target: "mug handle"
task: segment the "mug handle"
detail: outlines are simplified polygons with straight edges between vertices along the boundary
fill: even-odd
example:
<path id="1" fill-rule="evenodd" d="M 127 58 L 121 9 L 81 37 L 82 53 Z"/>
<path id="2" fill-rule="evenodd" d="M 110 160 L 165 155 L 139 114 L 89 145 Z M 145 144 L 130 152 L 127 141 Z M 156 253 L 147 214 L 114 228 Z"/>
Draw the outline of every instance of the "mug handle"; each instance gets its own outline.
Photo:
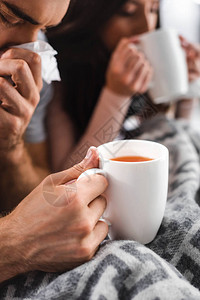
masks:
<path id="1" fill-rule="evenodd" d="M 107 178 L 106 172 L 101 169 L 97 168 L 91 168 L 93 169 L 89 169 L 84 172 L 78 177 L 77 181 L 78 181 L 82 178 L 86 178 L 85 177 L 89 179 L 89 178 L 91 175 L 100 174 Z"/>
<path id="2" fill-rule="evenodd" d="M 82 178 L 86 178 L 85 177 L 89 179 L 89 178 L 91 175 L 100 174 L 107 178 L 107 175 L 105 171 L 101 169 L 97 168 L 92 168 L 94 169 L 89 169 L 84 172 L 78 177 L 77 181 L 78 181 Z M 111 220 L 110 222 L 109 217 L 103 216 L 106 215 L 104 214 L 109 215 L 108 210 L 108 205 L 103 215 L 100 219 L 100 220 L 105 222 L 109 225 L 107 226 L 111 226 Z"/>

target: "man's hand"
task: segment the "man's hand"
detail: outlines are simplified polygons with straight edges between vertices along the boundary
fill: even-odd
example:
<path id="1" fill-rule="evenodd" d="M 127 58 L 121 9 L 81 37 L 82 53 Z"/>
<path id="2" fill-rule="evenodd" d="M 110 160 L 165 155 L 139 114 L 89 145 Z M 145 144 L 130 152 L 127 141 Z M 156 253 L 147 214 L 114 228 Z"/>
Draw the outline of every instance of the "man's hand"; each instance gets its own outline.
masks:
<path id="1" fill-rule="evenodd" d="M 81 163 L 66 171 L 48 176 L 33 192 L 24 199 L 12 213 L 4 218 L 0 219 L 0 237 L 3 244 L 0 248 L 1 255 L 0 262 L 0 282 L 5 280 L 20 273 L 34 270 L 38 270 L 50 272 L 67 270 L 79 265 L 91 259 L 106 236 L 108 231 L 107 224 L 99 220 L 103 213 L 106 207 L 106 199 L 101 195 L 107 187 L 107 179 L 101 175 L 95 175 L 75 181 L 81 173 L 86 170 L 93 167 L 98 167 L 98 154 L 95 148 L 91 148 L 87 156 Z"/>
<path id="2" fill-rule="evenodd" d="M 22 142 L 23 135 L 28 125 L 40 98 L 40 91 L 42 87 L 41 68 L 41 60 L 38 54 L 22 49 L 17 49 L 13 48 L 4 52 L 0 59 L 0 99 L 2 103 L 0 106 L 0 147 L 1 157 L 8 154 L 8 151 L 14 148 Z M 5 78 L 11 78 L 10 81 Z"/>
<path id="3" fill-rule="evenodd" d="M 39 55 L 28 50 L 13 48 L 4 52 L 0 58 L 0 145 L 0 175 L 2 179 L 0 185 L 0 211 L 10 211 L 14 207 L 25 197 L 49 174 L 49 170 L 41 166 L 35 165 L 34 161 L 24 144 L 23 136 L 38 103 L 40 98 L 40 91 L 42 87 L 41 68 L 41 60 Z M 44 152 L 39 155 L 44 156 Z"/>

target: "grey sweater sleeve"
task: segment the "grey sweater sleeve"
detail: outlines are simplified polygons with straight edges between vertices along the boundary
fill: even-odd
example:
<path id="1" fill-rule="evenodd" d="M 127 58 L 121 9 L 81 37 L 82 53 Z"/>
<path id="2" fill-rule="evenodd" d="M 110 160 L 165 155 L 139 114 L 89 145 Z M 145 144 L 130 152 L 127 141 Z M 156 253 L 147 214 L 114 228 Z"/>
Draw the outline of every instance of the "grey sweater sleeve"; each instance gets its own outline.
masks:
<path id="1" fill-rule="evenodd" d="M 49 86 L 44 80 L 43 83 L 43 87 L 40 94 L 40 100 L 37 106 L 30 122 L 25 133 L 25 142 L 32 143 L 38 143 L 42 142 L 46 140 L 46 133 L 45 120 L 48 103 L 49 103 L 53 96 L 53 86 L 50 84 Z"/>

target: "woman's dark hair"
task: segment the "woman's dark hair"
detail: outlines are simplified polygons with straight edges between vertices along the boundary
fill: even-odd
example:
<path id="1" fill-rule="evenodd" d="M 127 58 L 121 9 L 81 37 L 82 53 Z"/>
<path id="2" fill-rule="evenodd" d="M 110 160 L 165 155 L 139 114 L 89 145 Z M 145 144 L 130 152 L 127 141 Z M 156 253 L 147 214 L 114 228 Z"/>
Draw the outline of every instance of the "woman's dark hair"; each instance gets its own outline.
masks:
<path id="1" fill-rule="evenodd" d="M 109 60 L 110 54 L 103 44 L 100 37 L 100 31 L 112 16 L 118 13 L 127 0 L 71 0 L 69 9 L 61 25 L 55 30 L 51 31 L 48 37 L 50 42 L 58 52 L 58 63 L 64 88 L 64 96 L 63 107 L 69 115 L 77 130 L 77 139 L 81 136 L 85 130 L 90 119 L 98 98 L 105 81 L 105 74 Z"/>

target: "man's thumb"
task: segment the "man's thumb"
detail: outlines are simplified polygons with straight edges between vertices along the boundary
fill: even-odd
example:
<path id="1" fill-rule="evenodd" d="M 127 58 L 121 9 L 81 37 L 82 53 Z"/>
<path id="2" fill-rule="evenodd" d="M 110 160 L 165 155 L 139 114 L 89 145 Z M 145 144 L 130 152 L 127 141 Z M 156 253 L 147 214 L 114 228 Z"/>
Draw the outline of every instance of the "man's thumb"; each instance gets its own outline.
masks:
<path id="1" fill-rule="evenodd" d="M 84 159 L 79 163 L 75 165 L 71 168 L 62 172 L 52 175 L 55 176 L 54 181 L 55 182 L 56 180 L 57 185 L 65 184 L 68 183 L 68 182 L 76 179 L 85 171 L 92 168 L 98 168 L 99 164 L 99 157 L 98 150 L 94 147 L 90 147 L 88 150 L 86 155 Z"/>

